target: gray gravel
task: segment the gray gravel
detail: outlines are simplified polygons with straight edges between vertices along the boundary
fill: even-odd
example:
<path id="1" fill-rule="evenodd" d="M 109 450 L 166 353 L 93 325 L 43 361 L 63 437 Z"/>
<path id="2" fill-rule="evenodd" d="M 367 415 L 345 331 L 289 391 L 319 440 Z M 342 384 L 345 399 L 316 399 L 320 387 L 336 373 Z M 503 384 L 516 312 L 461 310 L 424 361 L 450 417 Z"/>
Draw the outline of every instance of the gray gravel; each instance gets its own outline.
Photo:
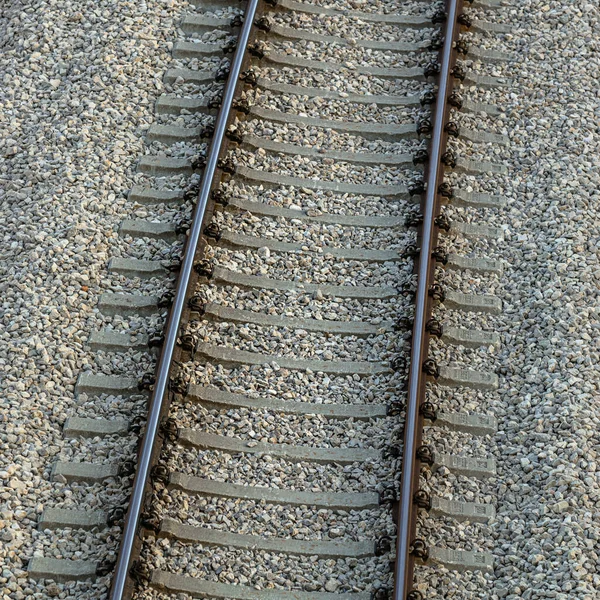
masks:
<path id="1" fill-rule="evenodd" d="M 498 521 L 495 531 L 498 568 L 493 593 L 501 598 L 574 598 L 590 600 L 598 595 L 597 544 L 599 533 L 596 510 L 599 493 L 596 454 L 598 424 L 593 396 L 599 379 L 594 341 L 597 317 L 593 306 L 596 295 L 598 222 L 594 209 L 598 187 L 595 158 L 595 75 L 590 64 L 600 15 L 596 6 L 567 3 L 553 9 L 544 3 L 524 2 L 509 16 L 520 25 L 516 37 L 524 50 L 514 66 L 519 94 L 506 100 L 512 140 L 509 164 L 513 170 L 512 187 L 515 200 L 505 218 L 512 234 L 506 252 L 514 269 L 504 288 L 506 307 L 504 318 L 508 338 L 501 362 L 505 377 L 499 413 L 505 423 L 497 442 L 503 465 L 498 490 Z"/>
<path id="2" fill-rule="evenodd" d="M 364 559 L 318 559 L 318 557 L 290 556 L 262 552 L 242 551 L 232 551 L 225 548 L 211 548 L 198 545 L 184 544 L 166 539 L 162 539 L 154 547 L 154 556 L 147 556 L 150 565 L 206 580 L 232 584 L 246 585 L 259 589 L 263 588 L 327 592 L 359 591 L 367 589 L 367 580 L 370 585 L 377 586 L 390 582 L 392 575 L 387 561 L 380 558 Z"/>
<path id="3" fill-rule="evenodd" d="M 258 76 L 277 82 L 349 93 L 370 94 L 379 94 L 399 96 L 410 96 L 423 93 L 426 88 L 424 83 L 407 79 L 400 80 L 384 79 L 373 76 L 353 73 L 353 69 L 347 68 L 347 72 L 324 72 L 307 69 L 287 67 L 283 69 L 264 66 L 255 66 L 254 69 Z"/>
<path id="4" fill-rule="evenodd" d="M 0 425 L 3 430 L 0 469 L 2 500 L 0 556 L 3 597 L 14 599 L 55 597 L 84 599 L 105 597 L 109 577 L 100 578 L 95 582 L 59 584 L 28 580 L 25 569 L 31 556 L 102 559 L 114 557 L 119 541 L 119 528 L 97 533 L 37 530 L 37 520 L 45 507 L 105 509 L 126 504 L 130 478 L 105 481 L 102 485 L 79 485 L 50 480 L 51 465 L 58 459 L 116 463 L 132 456 L 134 439 L 63 440 L 62 425 L 72 415 L 117 417 L 142 411 L 139 400 L 74 397 L 74 384 L 80 371 L 140 373 L 151 367 L 151 359 L 91 354 L 87 345 L 88 335 L 109 322 L 96 311 L 97 298 L 103 291 L 160 292 L 166 283 L 134 281 L 107 275 L 107 261 L 114 256 L 155 257 L 164 253 L 165 247 L 118 238 L 119 221 L 151 214 L 129 203 L 124 196 L 135 178 L 135 163 L 144 151 L 143 132 L 153 120 L 154 102 L 163 91 L 162 75 L 170 62 L 170 45 L 183 7 L 180 1 L 160 2 L 42 2 L 4 2 L 0 23 L 3 51 L 0 63 L 2 78 L 3 130 L 0 140 L 0 220 L 3 238 L 0 266 L 2 339 L 0 391 L 4 404 Z"/>
<path id="5" fill-rule="evenodd" d="M 373 263 L 371 267 L 365 265 L 365 261 L 344 261 L 336 259 L 327 254 L 310 254 L 302 255 L 293 253 L 277 254 L 273 252 L 267 257 L 253 251 L 231 250 L 221 247 L 212 249 L 216 263 L 221 267 L 251 275 L 263 275 L 271 278 L 340 285 L 351 285 L 396 286 L 407 279 L 413 271 L 407 260 L 380 265 Z"/>
<path id="6" fill-rule="evenodd" d="M 276 141 L 328 150 L 341 150 L 351 152 L 379 153 L 384 154 L 412 154 L 419 148 L 425 145 L 425 141 L 409 140 L 402 140 L 395 142 L 380 140 L 368 140 L 362 137 L 306 125 L 298 125 L 290 123 L 282 124 L 275 124 L 266 120 L 250 118 L 237 124 L 241 132 Z M 407 117 L 411 112 L 409 108 L 396 107 L 397 113 Z M 354 202 L 353 208 L 358 203 Z"/>
<path id="7" fill-rule="evenodd" d="M 378 491 L 382 486 L 382 482 L 388 481 L 394 476 L 389 461 L 380 461 L 343 466 L 332 464 L 293 463 L 267 455 L 230 454 L 216 451 L 201 451 L 193 449 L 178 448 L 172 450 L 168 460 L 163 461 L 171 470 L 206 479 L 244 485 L 301 491 L 357 493 Z"/>
<path id="8" fill-rule="evenodd" d="M 255 215 L 247 212 L 235 215 L 230 213 L 219 213 L 216 219 L 222 230 L 227 230 L 236 233 L 258 237 L 268 240 L 275 240 L 293 243 L 314 244 L 319 242 L 330 247 L 358 247 L 368 249 L 384 249 L 401 251 L 408 245 L 414 243 L 416 236 L 415 232 L 407 229 L 402 226 L 390 228 L 373 228 L 341 226 L 333 224 L 305 223 L 299 219 L 269 218 Z"/>
<path id="9" fill-rule="evenodd" d="M 453 405 L 491 412 L 497 415 L 501 429 L 489 449 L 499 464 L 498 476 L 473 493 L 495 503 L 498 515 L 491 527 L 496 576 L 489 580 L 475 574 L 456 575 L 439 569 L 420 568 L 421 590 L 430 598 L 540 599 L 545 598 L 592 600 L 598 596 L 597 542 L 599 535 L 596 506 L 599 494 L 596 454 L 598 423 L 593 401 L 598 379 L 597 358 L 594 344 L 597 316 L 594 306 L 596 292 L 598 221 L 593 207 L 597 195 L 595 115 L 596 86 L 591 61 L 600 16 L 596 6 L 568 3 L 556 6 L 527 1 L 492 11 L 473 11 L 477 17 L 511 24 L 513 34 L 496 36 L 472 34 L 474 44 L 516 54 L 515 63 L 492 66 L 470 65 L 477 73 L 514 78 L 514 86 L 486 91 L 473 86 L 462 91 L 468 99 L 500 105 L 506 114 L 476 121 L 486 130 L 508 134 L 512 144 L 502 151 L 459 143 L 460 154 L 503 161 L 509 168 L 508 176 L 455 176 L 456 186 L 502 195 L 509 201 L 505 211 L 489 211 L 486 223 L 505 229 L 505 243 L 485 250 L 488 256 L 505 258 L 508 268 L 503 278 L 491 282 L 490 289 L 501 297 L 505 308 L 501 316 L 484 318 L 481 323 L 502 334 L 502 348 L 494 360 L 503 382 L 497 394 L 480 394 L 455 389 L 449 398 Z M 452 273 L 445 281 L 454 289 L 464 289 L 470 282 L 462 273 Z M 458 118 L 463 126 L 472 126 L 476 119 L 463 114 Z M 432 389 L 430 397 L 448 398 Z M 437 491 L 443 482 L 433 479 Z M 453 488 L 463 484 L 449 480 Z M 444 319 L 454 317 L 445 310 Z"/>
<path id="10" fill-rule="evenodd" d="M 210 498 L 198 496 L 191 497 L 184 493 L 175 490 L 171 493 L 160 494 L 160 499 L 169 516 L 187 524 L 228 531 L 235 527 L 236 532 L 249 535 L 262 535 L 266 537 L 277 537 L 284 536 L 291 539 L 303 539 L 336 540 L 343 536 L 354 541 L 372 540 L 380 536 L 393 534 L 395 530 L 390 511 L 383 509 L 348 511 L 274 505 L 234 499 Z"/>
<path id="11" fill-rule="evenodd" d="M 361 378 L 357 376 L 330 376 L 320 373 L 287 370 L 274 365 L 251 367 L 244 366 L 234 369 L 225 369 L 221 366 L 208 365 L 204 366 L 195 365 L 190 374 L 192 383 L 216 385 L 227 391 L 246 394 L 253 397 L 266 397 L 273 396 L 292 401 L 300 395 L 304 395 L 304 400 L 319 403 L 364 403 L 389 402 L 396 398 L 401 377 L 397 374 L 381 375 Z"/>
<path id="12" fill-rule="evenodd" d="M 270 444 L 289 443 L 314 447 L 368 447 L 385 448 L 387 439 L 398 428 L 389 419 L 377 419 L 366 421 L 328 419 L 318 415 L 297 417 L 287 416 L 285 420 L 277 418 L 271 411 L 263 410 L 233 409 L 222 412 L 218 410 L 201 408 L 192 404 L 174 406 L 173 415 L 180 426 L 197 429 L 203 427 L 205 431 L 223 436 Z"/>
<path id="13" fill-rule="evenodd" d="M 307 359 L 324 360 L 385 362 L 395 355 L 397 346 L 395 335 L 383 334 L 366 338 L 358 338 L 354 336 L 339 336 L 331 334 L 311 333 L 303 329 L 295 329 L 275 327 L 263 327 L 252 324 L 235 325 L 227 322 L 215 323 L 198 322 L 189 325 L 187 331 L 195 336 L 198 340 L 225 348 L 234 348 L 252 352 Z"/>
<path id="14" fill-rule="evenodd" d="M 359 104 L 341 100 L 336 101 L 320 97 L 314 98 L 275 93 L 267 90 L 250 90 L 245 94 L 251 104 L 288 113 L 317 118 L 353 122 L 366 122 L 396 124 L 411 124 L 428 114 L 428 111 L 420 109 L 420 105 L 404 108 L 381 106 L 374 104 Z"/>
<path id="15" fill-rule="evenodd" d="M 322 16 L 296 12 L 275 12 L 271 17 L 273 22 L 302 30 L 325 35 L 340 35 L 344 37 L 353 37 L 366 40 L 413 42 L 430 39 L 437 32 L 437 27 L 406 28 L 392 24 L 377 23 L 364 21 L 357 17 L 351 17 L 343 15 L 336 15 L 328 16 L 326 21 Z M 410 10 L 405 13 L 402 7 L 401 14 L 410 14 Z"/>
<path id="16" fill-rule="evenodd" d="M 423 66 L 435 58 L 435 54 L 426 52 L 402 52 L 375 50 L 367 48 L 341 46 L 337 44 L 325 44 L 302 40 L 287 41 L 275 38 L 267 41 L 265 48 L 267 52 L 271 51 L 301 58 L 343 64 L 351 63 L 357 66 L 367 66 L 389 68 L 408 68 L 420 65 Z"/>
<path id="17" fill-rule="evenodd" d="M 336 181 L 342 183 L 381 185 L 404 185 L 415 173 L 413 169 L 387 166 L 364 166 L 348 162 L 336 161 L 331 158 L 316 159 L 309 157 L 275 154 L 259 149 L 255 152 L 237 149 L 233 154 L 236 159 L 236 163 L 257 170 L 269 172 L 276 172 L 280 174 L 321 181 Z"/>
<path id="18" fill-rule="evenodd" d="M 403 303 L 401 299 L 393 298 L 388 300 L 362 301 L 357 300 L 325 297 L 318 298 L 313 294 L 293 292 L 275 292 L 264 290 L 257 293 L 239 288 L 235 286 L 219 286 L 212 285 L 204 287 L 202 291 L 205 298 L 224 306 L 235 307 L 240 309 L 263 313 L 288 316 L 298 318 L 307 318 L 329 321 L 365 321 L 375 324 L 382 323 L 381 314 L 402 315 L 408 302 Z"/>
<path id="19" fill-rule="evenodd" d="M 315 0 L 309 1 L 303 0 L 308 4 L 341 10 L 346 10 L 350 9 L 367 13 L 396 14 L 398 7 L 397 3 L 385 0 L 378 0 L 366 2 L 368 0 L 350 0 L 349 2 L 345 0 Z M 431 14 L 432 10 L 431 4 L 426 2 L 417 1 L 411 2 L 402 2 L 402 8 L 403 14 L 417 15 L 422 14 Z"/>
<path id="20" fill-rule="evenodd" d="M 324 213 L 358 215 L 380 216 L 382 214 L 388 214 L 392 216 L 405 215 L 408 210 L 414 211 L 415 204 L 411 202 L 374 196 L 357 196 L 353 194 L 344 194 L 319 190 L 312 190 L 307 188 L 283 187 L 276 189 L 270 189 L 260 185 L 249 185 L 232 179 L 221 187 L 228 196 L 250 201 L 259 201 L 276 206 L 281 206 L 295 210 L 310 210 L 314 214 Z"/>

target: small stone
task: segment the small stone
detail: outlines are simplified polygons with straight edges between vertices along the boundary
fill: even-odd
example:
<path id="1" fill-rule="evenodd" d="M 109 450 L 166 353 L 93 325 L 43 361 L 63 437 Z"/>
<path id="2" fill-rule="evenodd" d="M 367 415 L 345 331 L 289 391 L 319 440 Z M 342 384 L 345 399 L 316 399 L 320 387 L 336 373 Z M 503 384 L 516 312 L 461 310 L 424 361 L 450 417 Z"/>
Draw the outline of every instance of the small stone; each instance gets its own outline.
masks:
<path id="1" fill-rule="evenodd" d="M 561 501 L 553 505 L 552 510 L 556 513 L 561 513 L 566 511 L 569 507 L 570 506 L 568 501 L 564 500 Z"/>
<path id="2" fill-rule="evenodd" d="M 52 597 L 56 597 L 60 595 L 61 594 L 61 590 L 59 586 L 55 583 L 50 583 L 50 584 L 46 586 L 46 592 L 48 596 Z"/>

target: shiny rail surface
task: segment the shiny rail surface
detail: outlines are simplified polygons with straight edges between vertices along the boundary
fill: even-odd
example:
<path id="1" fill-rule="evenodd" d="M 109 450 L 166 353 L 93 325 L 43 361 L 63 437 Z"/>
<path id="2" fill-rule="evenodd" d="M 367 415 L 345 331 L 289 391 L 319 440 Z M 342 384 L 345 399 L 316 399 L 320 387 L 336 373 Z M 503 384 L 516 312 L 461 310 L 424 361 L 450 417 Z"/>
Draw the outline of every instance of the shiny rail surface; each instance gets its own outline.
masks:
<path id="1" fill-rule="evenodd" d="M 110 594 L 110 600 L 121 600 L 126 590 L 133 553 L 153 456 L 156 452 L 156 439 L 158 434 L 160 419 L 164 412 L 163 401 L 167 393 L 172 362 L 179 331 L 180 322 L 193 269 L 198 245 L 202 231 L 210 193 L 228 122 L 248 42 L 259 0 L 249 0 L 246 9 L 244 22 L 239 35 L 237 47 L 231 63 L 230 72 L 215 126 L 215 131 L 208 154 L 196 207 L 190 229 L 165 336 L 165 340 L 159 361 L 154 389 L 150 402 L 146 431 L 142 441 L 134 483 Z"/>
<path id="2" fill-rule="evenodd" d="M 421 203 L 422 225 L 419 238 L 420 255 L 418 267 L 418 279 L 415 306 L 406 412 L 404 448 L 398 519 L 394 600 L 419 600 L 423 594 L 413 589 L 414 555 L 414 546 L 418 508 L 415 503 L 415 494 L 419 489 L 420 462 L 418 452 L 422 439 L 424 420 L 420 407 L 425 400 L 426 375 L 423 364 L 428 354 L 429 334 L 427 324 L 431 317 L 433 301 L 429 294 L 429 289 L 434 280 L 436 261 L 432 254 L 438 238 L 438 229 L 435 220 L 442 210 L 438 189 L 443 180 L 444 172 L 442 157 L 445 151 L 448 134 L 445 130 L 449 118 L 450 106 L 447 101 L 453 87 L 452 68 L 456 61 L 455 42 L 458 38 L 460 26 L 457 20 L 462 8 L 462 0 L 448 0 L 446 10 L 447 17 L 443 46 L 440 52 L 438 88 L 429 153 L 429 164 L 426 180 L 426 191 Z"/>

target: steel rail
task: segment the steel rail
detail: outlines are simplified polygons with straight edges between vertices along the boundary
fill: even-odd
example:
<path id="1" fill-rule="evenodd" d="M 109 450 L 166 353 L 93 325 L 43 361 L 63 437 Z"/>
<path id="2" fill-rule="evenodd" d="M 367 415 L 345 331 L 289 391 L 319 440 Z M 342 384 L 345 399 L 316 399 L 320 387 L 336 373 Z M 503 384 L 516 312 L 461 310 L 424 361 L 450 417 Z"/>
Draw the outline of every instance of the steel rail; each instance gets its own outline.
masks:
<path id="1" fill-rule="evenodd" d="M 238 39 L 236 48 L 215 126 L 215 131 L 208 154 L 197 202 L 186 246 L 160 358 L 148 416 L 131 497 L 109 597 L 112 600 L 123 600 L 130 569 L 135 539 L 138 533 L 139 521 L 143 508 L 145 492 L 151 466 L 151 461 L 159 426 L 164 397 L 168 390 L 171 365 L 179 331 L 180 322 L 186 300 L 187 290 L 194 265 L 196 251 L 199 242 L 210 193 L 239 77 L 259 0 L 248 0 L 243 23 Z"/>
<path id="2" fill-rule="evenodd" d="M 413 600 L 421 596 L 413 590 L 414 564 L 411 548 L 416 532 L 417 507 L 414 503 L 414 493 L 419 489 L 420 463 L 417 457 L 417 449 L 422 440 L 423 419 L 420 413 L 420 405 L 425 397 L 426 376 L 423 370 L 423 362 L 427 358 L 429 339 L 426 325 L 431 313 L 431 300 L 428 295 L 429 287 L 433 280 L 435 265 L 432 252 L 437 240 L 437 228 L 434 220 L 439 213 L 438 188 L 443 179 L 443 166 L 441 160 L 446 148 L 447 137 L 445 130 L 450 108 L 447 101 L 453 85 L 452 69 L 456 54 L 453 48 L 459 29 L 457 18 L 462 8 L 462 0 L 447 0 L 446 11 L 447 16 L 444 41 L 441 55 L 437 97 L 429 153 L 429 163 L 425 196 L 422 208 L 423 220 L 421 234 L 419 264 L 407 399 L 400 497 L 397 517 L 397 534 L 394 600 Z"/>

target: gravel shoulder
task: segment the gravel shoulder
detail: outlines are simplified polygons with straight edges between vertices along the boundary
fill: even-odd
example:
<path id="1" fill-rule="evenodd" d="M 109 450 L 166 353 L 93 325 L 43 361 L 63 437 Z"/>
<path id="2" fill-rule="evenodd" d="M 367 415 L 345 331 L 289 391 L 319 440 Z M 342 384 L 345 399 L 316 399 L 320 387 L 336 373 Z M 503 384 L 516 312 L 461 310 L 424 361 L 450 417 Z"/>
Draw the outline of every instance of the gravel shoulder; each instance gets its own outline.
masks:
<path id="1" fill-rule="evenodd" d="M 503 424 L 497 440 L 501 467 L 498 485 L 498 521 L 495 527 L 497 568 L 492 597 L 533 599 L 544 598 L 593 600 L 598 594 L 598 541 L 600 534 L 597 507 L 600 490 L 600 471 L 597 463 L 599 366 L 596 344 L 600 225 L 595 207 L 598 200 L 598 163 L 596 54 L 600 14 L 596 4 L 565 2 L 555 7 L 535 1 L 502 10 L 518 28 L 514 36 L 520 51 L 513 67 L 514 87 L 505 100 L 512 146 L 507 151 L 513 201 L 504 218 L 511 235 L 505 254 L 511 267 L 504 282 L 503 298 L 507 307 L 500 319 L 506 329 L 501 365 L 505 373 L 500 395 L 501 405 L 497 413 Z"/>
<path id="2" fill-rule="evenodd" d="M 112 370 L 109 357 L 94 358 L 87 345 L 88 335 L 105 323 L 95 307 L 102 291 L 122 291 L 127 282 L 107 275 L 107 260 L 128 250 L 119 248 L 117 232 L 121 219 L 134 217 L 137 209 L 124 196 L 133 183 L 136 161 L 145 151 L 142 132 L 153 122 L 154 102 L 162 91 L 162 76 L 170 61 L 170 44 L 185 3 L 177 0 L 140 2 L 121 0 L 68 1 L 6 0 L 0 18 L 0 74 L 2 79 L 0 125 L 0 289 L 2 296 L 0 307 L 0 396 L 3 400 L 0 415 L 0 497 L 0 559 L 3 597 L 18 599 L 28 597 L 99 598 L 106 593 L 108 578 L 80 584 L 40 584 L 26 578 L 27 563 L 32 556 L 109 558 L 116 553 L 119 535 L 110 529 L 98 535 L 37 531 L 37 521 L 45 507 L 107 507 L 124 502 L 123 492 L 131 483 L 126 478 L 95 488 L 50 481 L 51 466 L 58 458 L 101 461 L 131 454 L 131 443 L 107 440 L 102 454 L 96 445 L 73 443 L 63 439 L 62 426 L 67 416 L 120 416 L 134 405 L 116 398 L 75 399 L 74 381 L 83 369 Z"/>
<path id="3" fill-rule="evenodd" d="M 490 90 L 465 87 L 462 93 L 469 99 L 503 107 L 499 117 L 478 119 L 481 128 L 510 136 L 510 145 L 496 150 L 458 141 L 458 153 L 507 165 L 507 175 L 452 175 L 454 186 L 503 196 L 508 204 L 503 210 L 485 212 L 486 224 L 503 229 L 503 243 L 488 247 L 486 255 L 506 260 L 504 276 L 489 281 L 488 293 L 496 293 L 503 301 L 503 314 L 471 322 L 501 334 L 500 353 L 488 358 L 501 379 L 498 392 L 475 395 L 461 390 L 438 393 L 432 388 L 433 400 L 497 415 L 500 431 L 487 447 L 498 463 L 498 476 L 482 485 L 436 474 L 428 483 L 436 493 L 445 488 L 460 498 L 459 488 L 481 501 L 493 501 L 498 514 L 494 522 L 484 530 L 486 548 L 494 554 L 495 574 L 490 579 L 474 573 L 457 575 L 443 569 L 422 567 L 417 570 L 428 598 L 535 600 L 545 598 L 591 600 L 598 596 L 598 499 L 600 495 L 600 473 L 597 460 L 599 367 L 595 335 L 597 328 L 599 221 L 594 207 L 598 199 L 597 87 L 595 78 L 600 12 L 596 5 L 565 2 L 552 6 L 544 2 L 524 1 L 492 11 L 473 9 L 473 16 L 498 23 L 510 23 L 510 35 L 469 34 L 471 46 L 512 52 L 514 62 L 486 66 L 476 62 L 467 64 L 475 73 L 512 78 L 512 86 Z M 453 289 L 463 289 L 472 283 L 462 273 L 445 273 L 444 284 Z M 468 220 L 472 210 L 453 207 L 451 218 Z M 468 323 L 442 307 L 438 314 L 446 320 Z M 462 539 L 468 531 L 460 525 L 446 539 Z M 474 116 L 459 115 L 460 126 L 473 127 Z M 452 445 L 455 441 L 443 439 L 436 444 Z M 436 522 L 432 533 L 440 533 Z"/>

